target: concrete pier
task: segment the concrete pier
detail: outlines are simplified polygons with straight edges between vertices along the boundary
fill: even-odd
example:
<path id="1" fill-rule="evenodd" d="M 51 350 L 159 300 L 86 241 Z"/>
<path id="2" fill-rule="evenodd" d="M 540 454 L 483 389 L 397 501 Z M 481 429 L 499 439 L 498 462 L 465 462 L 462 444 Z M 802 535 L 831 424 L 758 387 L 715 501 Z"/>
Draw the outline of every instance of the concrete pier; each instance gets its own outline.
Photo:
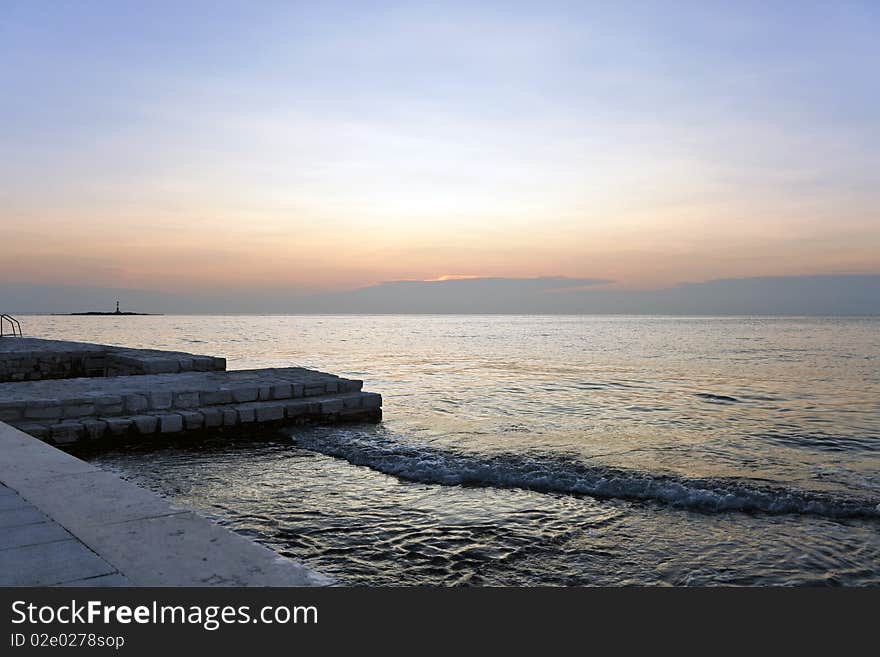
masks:
<path id="1" fill-rule="evenodd" d="M 362 391 L 363 382 L 299 367 L 225 371 L 226 359 L 175 352 L 115 348 L 79 343 L 48 341 L 42 353 L 40 340 L 30 339 L 21 349 L 8 346 L 22 340 L 10 337 L 0 341 L 0 355 L 5 354 L 8 362 L 21 363 L 20 353 L 31 354 L 26 363 L 69 359 L 73 362 L 88 363 L 95 353 L 104 353 L 105 374 L 111 361 L 115 372 L 123 363 L 137 374 L 109 376 L 99 375 L 73 378 L 48 377 L 43 379 L 0 383 L 0 419 L 42 440 L 56 445 L 209 430 L 219 431 L 310 422 L 377 421 L 381 419 L 381 395 Z M 174 373 L 148 374 L 154 369 L 174 370 Z M 19 365 L 5 371 L 20 371 Z"/>
<path id="2" fill-rule="evenodd" d="M 376 420 L 381 419 L 381 395 L 361 391 L 362 382 L 302 368 L 278 368 L 224 372 L 190 372 L 175 374 L 69 379 L 0 384 L 0 419 L 38 438 L 60 445 L 76 442 L 203 430 L 293 424 L 309 421 Z"/>
<path id="3" fill-rule="evenodd" d="M 319 586 L 333 583 L 329 578 L 211 522 L 194 511 L 173 506 L 170 502 L 0 422 L 0 586 Z"/>
<path id="4" fill-rule="evenodd" d="M 308 422 L 377 421 L 382 418 L 382 396 L 362 390 L 363 382 L 299 367 L 227 371 L 225 358 L 184 353 L 6 336 L 0 340 L 0 586 L 306 586 L 331 584 L 326 577 L 205 519 L 192 510 L 178 508 L 155 495 L 54 447 L 90 444 L 183 433 L 228 432 L 233 436 L 247 429 Z"/>
<path id="5" fill-rule="evenodd" d="M 0 382 L 74 378 L 186 372 L 191 371 L 221 371 L 226 369 L 226 359 L 180 352 L 133 348 L 68 341 L 8 337 L 0 341 Z"/>

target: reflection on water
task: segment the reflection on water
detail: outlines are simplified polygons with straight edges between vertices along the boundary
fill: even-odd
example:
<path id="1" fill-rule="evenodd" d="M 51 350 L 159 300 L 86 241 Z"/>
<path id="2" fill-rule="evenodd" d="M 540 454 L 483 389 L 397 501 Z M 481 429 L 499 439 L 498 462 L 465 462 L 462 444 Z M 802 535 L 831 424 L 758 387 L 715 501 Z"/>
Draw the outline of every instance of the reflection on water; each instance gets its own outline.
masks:
<path id="1" fill-rule="evenodd" d="M 366 388 L 384 393 L 384 425 L 291 430 L 270 443 L 203 443 L 100 455 L 96 462 L 214 515 L 227 524 L 351 583 L 587 584 L 592 583 L 880 583 L 880 323 L 877 319 L 401 316 L 175 317 L 27 317 L 24 329 L 36 335 L 227 355 L 231 368 L 298 364 L 365 379 Z"/>

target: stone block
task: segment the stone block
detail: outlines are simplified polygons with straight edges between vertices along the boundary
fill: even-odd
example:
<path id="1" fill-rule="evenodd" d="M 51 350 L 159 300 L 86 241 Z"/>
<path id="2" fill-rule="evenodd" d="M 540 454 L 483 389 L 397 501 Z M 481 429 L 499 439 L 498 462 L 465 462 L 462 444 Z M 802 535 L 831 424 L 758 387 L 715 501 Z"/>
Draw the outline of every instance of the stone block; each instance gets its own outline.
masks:
<path id="1" fill-rule="evenodd" d="M 260 385 L 258 391 L 260 401 L 266 401 L 271 398 L 272 386 L 268 385 Z"/>
<path id="2" fill-rule="evenodd" d="M 238 415 L 235 409 L 231 408 L 223 408 L 221 412 L 222 412 L 222 420 L 223 426 L 227 427 L 234 426 L 237 424 Z"/>
<path id="3" fill-rule="evenodd" d="M 85 433 L 83 425 L 78 422 L 62 422 L 50 426 L 50 439 L 57 444 L 69 444 L 77 441 L 84 437 Z"/>
<path id="4" fill-rule="evenodd" d="M 287 402 L 284 406 L 286 418 L 294 418 L 306 415 L 309 411 L 310 402 L 302 400 L 297 401 Z"/>
<path id="5" fill-rule="evenodd" d="M 121 436 L 127 434 L 132 424 L 131 418 L 112 418 L 102 418 L 107 424 L 108 433 L 114 436 Z"/>
<path id="6" fill-rule="evenodd" d="M 223 422 L 223 414 L 221 410 L 217 408 L 204 408 L 199 409 L 204 417 L 204 424 L 206 428 L 214 428 L 222 426 Z"/>
<path id="7" fill-rule="evenodd" d="M 125 396 L 125 410 L 130 413 L 138 413 L 141 411 L 145 410 L 150 406 L 146 395 L 140 394 L 130 394 Z"/>
<path id="8" fill-rule="evenodd" d="M 161 433 L 175 433 L 183 431 L 183 420 L 182 416 L 176 413 L 167 413 L 159 416 L 159 429 Z"/>
<path id="9" fill-rule="evenodd" d="M 192 364 L 193 370 L 198 371 L 212 371 L 214 365 L 213 361 L 214 361 L 213 357 L 199 356 L 194 356 L 192 359 Z"/>
<path id="10" fill-rule="evenodd" d="M 84 428 L 85 438 L 91 440 L 98 440 L 104 437 L 107 430 L 107 422 L 102 420 L 94 419 L 86 419 L 81 422 Z"/>
<path id="11" fill-rule="evenodd" d="M 353 394 L 343 398 L 343 407 L 346 409 L 357 409 L 362 407 L 362 396 L 357 394 Z"/>
<path id="12" fill-rule="evenodd" d="M 264 422 L 275 421 L 283 419 L 285 414 L 283 405 L 277 404 L 262 404 L 257 406 L 255 410 L 257 422 Z"/>
<path id="13" fill-rule="evenodd" d="M 21 419 L 23 416 L 23 406 L 15 405 L 4 405 L 0 407 L 0 421 L 13 421 Z"/>
<path id="14" fill-rule="evenodd" d="M 158 417 L 151 415 L 136 415 L 131 418 L 135 428 L 140 434 L 151 434 L 156 433 L 159 423 Z"/>
<path id="15" fill-rule="evenodd" d="M 292 386 L 288 383 L 283 383 L 281 384 L 276 384 L 271 386 L 271 398 L 277 400 L 290 398 L 292 395 Z"/>
<path id="16" fill-rule="evenodd" d="M 41 423 L 29 422 L 31 423 L 16 423 L 15 427 L 32 436 L 41 440 L 46 440 L 50 434 L 49 426 Z"/>
<path id="17" fill-rule="evenodd" d="M 343 410 L 343 399 L 332 399 L 320 402 L 320 412 L 323 414 L 328 414 L 337 413 Z"/>
<path id="18" fill-rule="evenodd" d="M 179 414 L 183 420 L 185 430 L 196 430 L 202 428 L 204 424 L 204 417 L 202 413 L 197 411 L 181 411 Z"/>
<path id="19" fill-rule="evenodd" d="M 163 392 L 155 391 L 150 393 L 150 399 L 151 407 L 156 410 L 160 410 L 171 409 L 173 402 L 173 396 L 171 392 Z"/>
<path id="20" fill-rule="evenodd" d="M 173 396 L 175 408 L 180 408 L 184 409 L 195 408 L 199 406 L 199 392 L 176 392 Z"/>
<path id="21" fill-rule="evenodd" d="M 222 389 L 215 391 L 203 391 L 199 393 L 200 402 L 202 406 L 209 405 L 228 404 L 233 402 L 233 398 L 232 391 L 227 389 Z"/>
<path id="22" fill-rule="evenodd" d="M 178 360 L 175 358 L 156 358 L 152 359 L 147 359 L 143 361 L 143 369 L 145 374 L 152 374 L 175 373 L 178 371 Z"/>
<path id="23" fill-rule="evenodd" d="M 242 424 L 251 423 L 255 422 L 255 411 L 253 407 L 244 406 L 240 406 L 236 408 L 238 416 L 238 422 Z"/>
<path id="24" fill-rule="evenodd" d="M 243 387 L 232 390 L 233 400 L 238 403 L 247 402 L 251 402 L 257 400 L 259 392 L 257 387 Z"/>
<path id="25" fill-rule="evenodd" d="M 95 406 L 92 404 L 75 404 L 71 405 L 65 405 L 63 408 L 63 418 L 77 418 L 91 416 L 95 414 Z"/>
<path id="26" fill-rule="evenodd" d="M 53 405 L 41 402 L 28 402 L 23 416 L 27 419 L 60 419 L 62 415 L 62 408 L 56 400 Z"/>
<path id="27" fill-rule="evenodd" d="M 382 398 L 380 394 L 376 393 L 363 393 L 362 398 L 362 407 L 366 409 L 371 409 L 380 408 L 382 405 Z"/>
<path id="28" fill-rule="evenodd" d="M 83 361 L 83 365 L 84 369 L 89 370 L 103 370 L 106 363 L 105 358 L 101 357 L 86 357 Z"/>
<path id="29" fill-rule="evenodd" d="M 93 396 L 81 396 L 75 397 L 69 396 L 65 396 L 61 402 L 61 406 L 75 405 L 94 404 Z"/>

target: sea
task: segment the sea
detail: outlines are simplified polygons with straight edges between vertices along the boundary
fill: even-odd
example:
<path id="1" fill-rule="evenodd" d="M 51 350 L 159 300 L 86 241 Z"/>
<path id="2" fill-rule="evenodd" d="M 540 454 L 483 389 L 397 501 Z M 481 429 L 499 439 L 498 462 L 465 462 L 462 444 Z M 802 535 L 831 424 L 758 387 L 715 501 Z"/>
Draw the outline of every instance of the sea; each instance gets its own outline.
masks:
<path id="1" fill-rule="evenodd" d="M 382 423 L 292 427 L 265 436 L 211 435 L 172 442 L 124 445 L 87 456 L 95 464 L 215 519 L 224 525 L 350 585 L 533 586 L 880 585 L 880 318 L 785 317 L 305 315 L 281 316 L 225 315 L 104 317 L 32 316 L 20 318 L 28 335 L 226 356 L 230 369 L 297 365 L 364 380 L 364 389 L 384 395 L 384 419 Z"/>

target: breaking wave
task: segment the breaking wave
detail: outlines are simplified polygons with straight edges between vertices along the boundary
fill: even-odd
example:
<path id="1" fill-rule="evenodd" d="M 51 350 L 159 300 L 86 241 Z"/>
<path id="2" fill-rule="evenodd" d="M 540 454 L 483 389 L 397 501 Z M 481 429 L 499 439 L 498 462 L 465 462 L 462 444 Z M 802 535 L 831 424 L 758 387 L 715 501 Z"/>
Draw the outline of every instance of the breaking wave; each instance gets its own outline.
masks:
<path id="1" fill-rule="evenodd" d="M 705 512 L 759 512 L 771 514 L 804 514 L 835 518 L 880 518 L 880 501 L 836 494 L 766 486 L 752 482 L 719 478 L 687 478 L 674 475 L 658 474 L 592 464 L 559 455 L 519 455 L 510 453 L 485 455 L 449 451 L 427 446 L 402 444 L 392 439 L 370 439 L 350 432 L 314 433 L 293 434 L 294 443 L 299 447 L 337 458 L 409 481 L 448 486 L 474 486 L 504 488 L 519 488 L 542 492 L 649 501 Z"/>

